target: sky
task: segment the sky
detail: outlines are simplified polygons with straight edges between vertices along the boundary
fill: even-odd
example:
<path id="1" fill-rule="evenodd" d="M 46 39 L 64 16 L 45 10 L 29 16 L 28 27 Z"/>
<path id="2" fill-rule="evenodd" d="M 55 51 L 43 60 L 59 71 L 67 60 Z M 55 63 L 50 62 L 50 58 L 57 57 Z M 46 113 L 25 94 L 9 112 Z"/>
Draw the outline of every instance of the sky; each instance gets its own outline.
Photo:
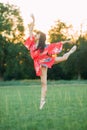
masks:
<path id="1" fill-rule="evenodd" d="M 6 3 L 9 2 L 9 4 L 13 4 L 18 6 L 20 8 L 21 14 L 24 20 L 25 26 L 27 26 L 27 24 L 31 21 L 30 14 L 33 13 L 35 17 L 35 25 L 36 29 L 42 30 L 43 31 L 47 33 L 51 27 L 51 26 L 55 25 L 55 21 L 60 20 L 63 22 L 65 22 L 67 24 L 72 24 L 76 30 L 77 29 L 78 29 L 82 23 L 84 25 L 84 29 L 86 29 L 87 27 L 87 6 L 86 2 L 87 0 L 0 0 L 0 2 Z"/>

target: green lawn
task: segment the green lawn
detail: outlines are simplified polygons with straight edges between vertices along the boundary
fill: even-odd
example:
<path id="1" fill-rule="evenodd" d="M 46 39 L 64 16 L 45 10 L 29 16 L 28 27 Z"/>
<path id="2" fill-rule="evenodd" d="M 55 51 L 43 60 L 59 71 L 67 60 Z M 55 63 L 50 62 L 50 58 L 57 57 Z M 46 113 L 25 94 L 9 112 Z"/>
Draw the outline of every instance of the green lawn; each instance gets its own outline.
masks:
<path id="1" fill-rule="evenodd" d="M 48 90 L 47 94 L 46 103 L 43 109 L 39 111 L 40 93 L 41 89 L 40 82 L 39 80 L 25 80 L 23 81 L 0 81 L 0 130 L 87 130 L 87 81 L 48 81 Z"/>

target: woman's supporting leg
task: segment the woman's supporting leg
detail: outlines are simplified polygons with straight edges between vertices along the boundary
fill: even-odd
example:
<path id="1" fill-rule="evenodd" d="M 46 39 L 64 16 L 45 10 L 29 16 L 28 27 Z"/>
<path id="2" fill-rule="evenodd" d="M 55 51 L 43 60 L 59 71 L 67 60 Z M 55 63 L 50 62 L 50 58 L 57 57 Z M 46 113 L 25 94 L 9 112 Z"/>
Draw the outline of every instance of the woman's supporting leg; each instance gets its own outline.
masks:
<path id="1" fill-rule="evenodd" d="M 78 47 L 74 46 L 70 49 L 70 51 L 66 53 L 62 56 L 60 57 L 56 57 L 55 60 L 55 64 L 62 62 L 67 60 L 71 54 L 75 52 L 77 48 Z"/>
<path id="2" fill-rule="evenodd" d="M 40 105 L 40 109 L 42 109 L 45 103 L 46 94 L 47 90 L 47 68 L 42 66 L 41 69 L 42 72 L 41 77 L 41 98 Z"/>

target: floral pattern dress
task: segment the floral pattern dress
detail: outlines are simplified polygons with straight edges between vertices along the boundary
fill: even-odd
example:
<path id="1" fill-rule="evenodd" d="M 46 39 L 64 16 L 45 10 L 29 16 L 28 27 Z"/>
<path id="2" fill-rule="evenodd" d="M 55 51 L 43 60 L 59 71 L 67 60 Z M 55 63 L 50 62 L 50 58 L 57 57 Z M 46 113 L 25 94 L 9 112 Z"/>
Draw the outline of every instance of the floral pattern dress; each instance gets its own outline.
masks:
<path id="1" fill-rule="evenodd" d="M 62 43 L 62 42 L 53 43 L 48 45 L 45 47 L 43 52 L 41 53 L 39 49 L 37 50 L 36 46 L 35 45 L 35 39 L 33 35 L 32 37 L 28 37 L 24 44 L 27 49 L 30 50 L 30 54 L 32 59 L 33 59 L 34 63 L 34 66 L 36 73 L 37 76 L 41 76 L 41 66 L 46 66 L 44 67 L 51 68 L 52 67 L 55 61 L 55 56 L 53 55 L 58 54 L 62 51 L 63 44 Z"/>

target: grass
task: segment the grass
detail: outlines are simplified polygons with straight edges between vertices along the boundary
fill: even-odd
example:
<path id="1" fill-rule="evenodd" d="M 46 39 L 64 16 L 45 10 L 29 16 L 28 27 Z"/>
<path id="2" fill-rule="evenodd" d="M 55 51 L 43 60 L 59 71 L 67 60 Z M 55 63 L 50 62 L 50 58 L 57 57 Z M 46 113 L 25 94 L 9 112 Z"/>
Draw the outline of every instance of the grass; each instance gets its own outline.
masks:
<path id="1" fill-rule="evenodd" d="M 26 80 L 22 81 L 7 81 L 5 82 L 1 81 L 0 84 L 0 130 L 87 130 L 87 81 L 48 81 L 48 90 L 47 94 L 46 103 L 43 109 L 39 111 L 40 93 L 41 89 L 40 82 L 39 80 Z"/>

